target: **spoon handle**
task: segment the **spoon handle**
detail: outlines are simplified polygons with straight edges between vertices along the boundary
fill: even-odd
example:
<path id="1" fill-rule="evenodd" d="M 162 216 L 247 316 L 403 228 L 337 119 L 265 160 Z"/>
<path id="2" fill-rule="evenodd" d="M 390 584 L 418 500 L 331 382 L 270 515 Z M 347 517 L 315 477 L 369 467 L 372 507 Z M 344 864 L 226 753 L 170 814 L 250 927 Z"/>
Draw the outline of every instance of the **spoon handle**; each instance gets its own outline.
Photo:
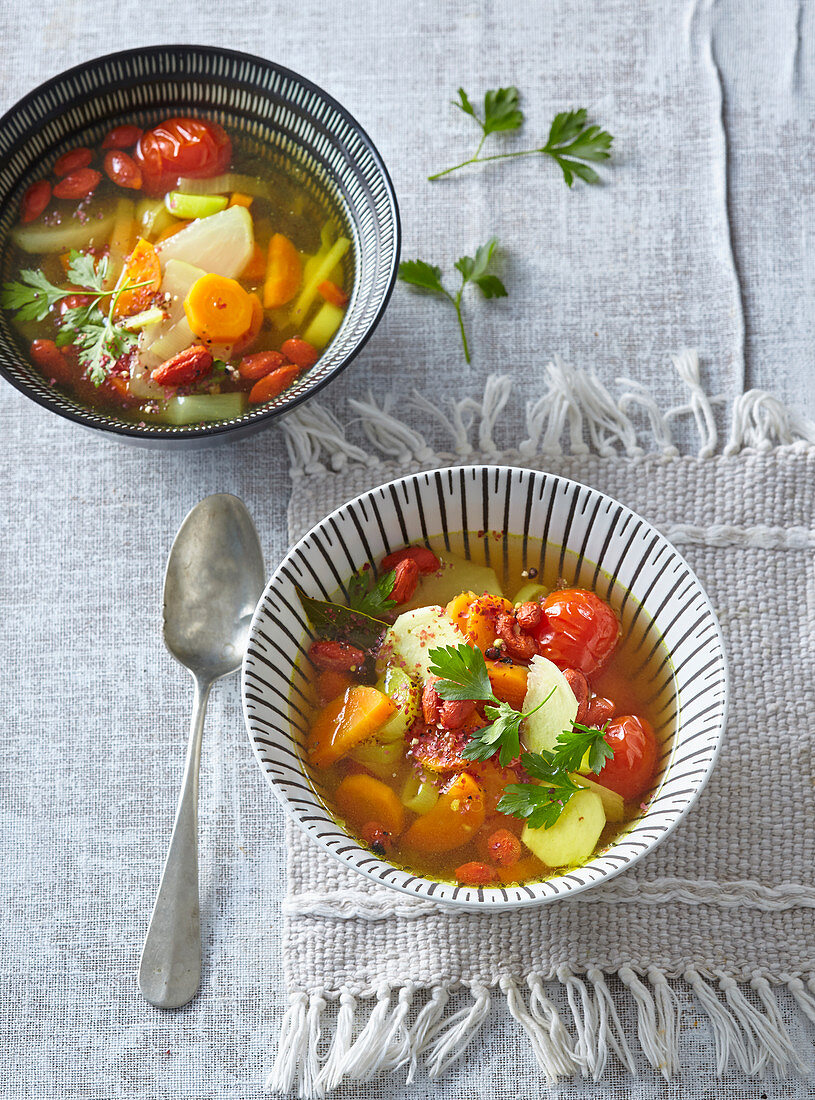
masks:
<path id="1" fill-rule="evenodd" d="M 181 1007 L 190 1001 L 199 988 L 201 971 L 201 947 L 198 879 L 198 855 L 197 820 L 199 767 L 204 720 L 211 682 L 195 678 L 195 697 L 184 774 L 171 840 L 141 957 L 138 978 L 141 993 L 154 1006 L 167 1009 Z"/>

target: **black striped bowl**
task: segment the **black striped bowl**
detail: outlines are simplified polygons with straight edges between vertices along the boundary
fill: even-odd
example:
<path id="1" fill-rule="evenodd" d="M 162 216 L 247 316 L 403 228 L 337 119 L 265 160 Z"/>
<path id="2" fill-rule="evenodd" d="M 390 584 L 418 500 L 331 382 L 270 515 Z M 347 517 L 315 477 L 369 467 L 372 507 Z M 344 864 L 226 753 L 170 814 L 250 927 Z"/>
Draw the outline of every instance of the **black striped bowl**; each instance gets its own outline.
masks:
<path id="1" fill-rule="evenodd" d="M 714 765 L 726 720 L 727 670 L 720 627 L 704 590 L 684 559 L 658 531 L 628 508 L 594 489 L 545 473 L 502 467 L 469 466 L 404 477 L 355 498 L 314 527 L 286 556 L 269 583 L 256 612 L 243 669 L 244 714 L 256 757 L 275 793 L 294 820 L 331 854 L 371 879 L 414 896 L 462 907 L 513 908 L 569 897 L 626 869 L 652 849 L 675 827 L 699 795 Z M 321 798 L 319 775 L 312 772 L 300 752 L 306 724 L 304 655 L 312 636 L 294 586 L 317 598 L 332 598 L 354 570 L 409 542 L 466 554 L 478 545 L 499 574 L 509 553 L 523 554 L 523 565 L 547 571 L 555 563 L 559 575 L 608 599 L 619 613 L 632 658 L 647 668 L 648 688 L 660 708 L 664 740 L 656 778 L 642 814 L 627 831 L 585 865 L 535 884 L 500 888 L 472 888 L 418 877 L 394 866 L 357 844 L 333 818 Z"/>
<path id="2" fill-rule="evenodd" d="M 201 115 L 219 121 L 242 149 L 263 155 L 279 166 L 294 162 L 303 169 L 308 185 L 338 211 L 352 242 L 353 290 L 343 325 L 316 365 L 283 395 L 234 419 L 200 426 L 138 425 L 90 408 L 55 391 L 27 361 L 25 349 L 4 312 L 0 314 L 0 374 L 34 401 L 70 420 L 132 442 L 168 446 L 194 446 L 243 437 L 264 426 L 320 389 L 343 369 L 363 347 L 383 315 L 397 275 L 401 230 L 396 199 L 387 170 L 369 137 L 343 107 L 311 82 L 270 61 L 228 50 L 199 46 L 165 46 L 131 50 L 98 58 L 59 75 L 28 94 L 0 119 L 0 247 L 3 278 L 9 271 L 8 232 L 18 220 L 20 199 L 27 186 L 51 167 L 60 153 L 78 144 L 96 145 L 113 125 L 128 121 L 147 126 L 171 114 Z"/>

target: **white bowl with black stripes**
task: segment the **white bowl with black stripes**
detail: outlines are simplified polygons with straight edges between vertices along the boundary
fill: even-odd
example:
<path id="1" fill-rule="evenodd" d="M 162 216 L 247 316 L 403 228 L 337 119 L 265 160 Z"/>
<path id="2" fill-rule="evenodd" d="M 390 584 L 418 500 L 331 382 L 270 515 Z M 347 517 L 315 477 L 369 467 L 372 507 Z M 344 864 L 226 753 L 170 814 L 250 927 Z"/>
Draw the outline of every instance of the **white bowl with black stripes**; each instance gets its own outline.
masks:
<path id="1" fill-rule="evenodd" d="M 385 165 L 367 133 L 341 105 L 312 82 L 271 61 L 225 49 L 206 46 L 171 45 L 135 49 L 100 57 L 64 72 L 29 93 L 0 118 L 0 282 L 9 278 L 11 267 L 10 231 L 19 218 L 20 199 L 30 183 L 46 173 L 60 154 L 78 144 L 96 146 L 111 127 L 125 122 L 147 127 L 174 113 L 212 118 L 224 126 L 239 149 L 283 167 L 293 162 L 302 172 L 305 185 L 337 212 L 351 241 L 352 291 L 342 326 L 317 363 L 280 396 L 237 417 L 203 425 L 138 424 L 89 407 L 51 387 L 27 359 L 26 346 L 5 311 L 0 311 L 0 375 L 31 399 L 67 419 L 135 444 L 169 447 L 201 446 L 250 435 L 318 391 L 350 363 L 372 334 L 387 306 L 397 275 L 400 244 L 400 221 L 395 193 Z"/>
<path id="2" fill-rule="evenodd" d="M 697 798 L 714 766 L 724 729 L 727 701 L 727 668 L 721 632 L 709 599 L 688 564 L 664 536 L 629 508 L 592 488 L 546 473 L 496 466 L 465 466 L 407 476 L 365 493 L 328 515 L 292 548 L 271 578 L 255 614 L 242 679 L 245 721 L 258 763 L 277 797 L 296 823 L 330 854 L 375 882 L 420 898 L 469 909 L 510 909 L 572 896 L 621 872 L 651 851 L 681 820 Z M 660 709 L 662 749 L 652 790 L 642 799 L 646 809 L 627 831 L 582 866 L 529 885 L 476 888 L 420 877 L 393 865 L 358 844 L 332 816 L 320 794 L 320 778 L 301 753 L 307 718 L 305 655 L 312 636 L 295 587 L 320 600 L 335 597 L 354 570 L 409 542 L 465 553 L 481 532 L 496 533 L 486 541 L 491 563 L 499 573 L 517 535 L 526 566 L 544 569 L 553 554 L 567 583 L 593 589 L 619 612 L 632 657 L 648 668 L 648 687 Z"/>

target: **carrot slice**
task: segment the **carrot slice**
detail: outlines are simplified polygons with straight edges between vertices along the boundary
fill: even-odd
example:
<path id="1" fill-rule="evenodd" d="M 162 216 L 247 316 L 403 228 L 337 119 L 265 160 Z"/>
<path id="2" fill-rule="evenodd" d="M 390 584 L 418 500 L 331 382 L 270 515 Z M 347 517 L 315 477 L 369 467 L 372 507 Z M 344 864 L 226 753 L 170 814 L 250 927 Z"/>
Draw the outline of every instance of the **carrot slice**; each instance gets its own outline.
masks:
<path id="1" fill-rule="evenodd" d="M 249 402 L 254 404 L 266 402 L 281 393 L 294 381 L 302 370 L 293 364 L 280 367 L 259 380 L 252 388 L 249 394 Z"/>
<path id="2" fill-rule="evenodd" d="M 253 305 L 250 295 L 236 280 L 210 273 L 202 276 L 193 283 L 184 301 L 184 310 L 191 329 L 201 341 L 213 343 L 231 343 L 242 337 L 251 327 L 253 315 Z"/>
<path id="3" fill-rule="evenodd" d="M 316 688 L 319 701 L 324 705 L 339 696 L 343 696 L 347 688 L 351 686 L 353 682 L 350 676 L 344 673 L 328 669 L 321 672 L 316 679 Z"/>
<path id="4" fill-rule="evenodd" d="M 241 278 L 246 281 L 252 283 L 257 283 L 263 280 L 266 272 L 267 265 L 266 256 L 261 246 L 255 243 L 253 247 L 253 252 L 251 257 L 241 274 Z"/>
<path id="5" fill-rule="evenodd" d="M 485 814 L 483 789 L 468 772 L 462 772 L 455 779 L 447 791 L 443 793 L 430 811 L 413 822 L 404 837 L 404 842 L 407 847 L 424 853 L 449 851 L 468 843 L 483 823 Z"/>
<path id="6" fill-rule="evenodd" d="M 508 612 L 512 610 L 512 605 L 510 601 L 502 597 L 487 594 L 477 598 L 470 607 L 464 627 L 464 631 L 471 645 L 477 646 L 483 651 L 493 645 L 497 636 L 496 627 L 498 614 L 502 612 Z"/>
<path id="7" fill-rule="evenodd" d="M 236 206 L 242 206 L 246 208 L 251 207 L 253 200 L 252 196 L 237 191 L 232 193 L 229 203 L 229 207 Z"/>
<path id="8" fill-rule="evenodd" d="M 269 243 L 267 268 L 263 301 L 265 308 L 278 308 L 287 304 L 296 294 L 302 279 L 302 264 L 299 254 L 291 241 L 280 233 L 273 235 Z"/>
<path id="9" fill-rule="evenodd" d="M 125 264 L 123 278 L 133 283 L 146 283 L 147 285 L 131 290 L 126 290 L 119 296 L 114 312 L 116 318 L 130 316 L 146 308 L 149 304 L 154 293 L 160 289 L 162 276 L 159 259 L 154 246 L 140 237 Z"/>
<path id="10" fill-rule="evenodd" d="M 165 228 L 158 236 L 156 240 L 157 244 L 170 238 L 191 224 L 190 220 L 181 220 Z"/>
<path id="11" fill-rule="evenodd" d="M 509 665 L 489 660 L 486 662 L 489 677 L 493 692 L 498 699 L 508 703 L 516 710 L 523 711 L 527 687 L 527 681 L 528 671 L 526 667 L 515 665 Z"/>
<path id="12" fill-rule="evenodd" d="M 320 767 L 327 767 L 346 754 L 362 741 L 372 736 L 395 710 L 395 704 L 388 696 L 374 688 L 366 685 L 355 685 L 347 689 L 345 693 L 320 710 L 313 721 L 307 740 L 306 748 L 312 763 Z"/>
<path id="13" fill-rule="evenodd" d="M 337 284 L 330 280 L 325 280 L 317 286 L 318 293 L 322 296 L 324 300 L 342 309 L 348 304 L 348 295 Z"/>
<path id="14" fill-rule="evenodd" d="M 254 343 L 258 336 L 262 327 L 264 314 L 260 298 L 254 292 L 249 295 L 252 309 L 252 317 L 249 329 L 235 342 L 232 351 L 233 356 L 240 356 Z"/>
<path id="15" fill-rule="evenodd" d="M 338 810 L 350 825 L 359 829 L 371 822 L 375 822 L 392 835 L 398 835 L 403 831 L 405 820 L 404 809 L 396 793 L 382 781 L 368 774 L 361 773 L 352 775 L 344 779 L 336 789 L 334 799 Z"/>

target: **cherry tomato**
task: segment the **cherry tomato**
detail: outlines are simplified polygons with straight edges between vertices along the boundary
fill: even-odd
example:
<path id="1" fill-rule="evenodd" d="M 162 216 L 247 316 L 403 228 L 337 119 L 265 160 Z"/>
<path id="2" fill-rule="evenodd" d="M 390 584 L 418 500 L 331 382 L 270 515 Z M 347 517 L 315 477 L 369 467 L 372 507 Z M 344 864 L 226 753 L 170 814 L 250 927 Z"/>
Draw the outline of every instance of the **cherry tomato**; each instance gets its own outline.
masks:
<path id="1" fill-rule="evenodd" d="M 128 153 L 118 150 L 111 150 L 105 155 L 103 167 L 109 179 L 120 187 L 137 190 L 141 189 L 143 180 L 141 171 L 133 159 Z"/>
<path id="2" fill-rule="evenodd" d="M 102 178 L 101 173 L 93 169 L 87 168 L 82 168 L 64 177 L 53 189 L 54 196 L 60 199 L 70 199 L 77 200 L 89 197 L 98 185 Z"/>
<path id="3" fill-rule="evenodd" d="M 31 184 L 24 194 L 21 205 L 21 222 L 27 223 L 39 217 L 47 207 L 50 201 L 52 193 L 52 187 L 48 180 L 42 179 Z"/>
<path id="4" fill-rule="evenodd" d="M 109 131 L 102 143 L 102 149 L 126 149 L 131 148 L 138 142 L 144 132 L 140 127 L 130 124 L 124 124 L 115 127 Z"/>
<path id="5" fill-rule="evenodd" d="M 86 168 L 91 162 L 93 158 L 93 154 L 91 149 L 86 147 L 78 147 L 63 154 L 58 158 L 54 165 L 54 174 L 60 177 L 63 177 L 81 169 Z"/>
<path id="6" fill-rule="evenodd" d="M 231 139 L 219 124 L 208 120 L 189 118 L 171 118 L 144 133 L 138 141 L 133 155 L 136 163 L 142 172 L 145 190 L 153 194 L 161 194 L 171 189 L 179 177 L 206 178 L 223 173 L 229 165 L 232 154 Z"/>
<path id="7" fill-rule="evenodd" d="M 607 760 L 596 778 L 597 782 L 621 795 L 627 801 L 636 798 L 644 793 L 650 785 L 655 768 L 657 753 L 657 742 L 653 729 L 645 719 L 630 714 L 612 719 L 607 726 L 605 739 L 614 751 L 614 756 Z"/>
<path id="8" fill-rule="evenodd" d="M 543 616 L 536 633 L 541 654 L 562 668 L 569 667 L 577 669 L 588 676 L 597 671 L 607 662 L 617 643 L 619 635 L 619 623 L 612 609 L 594 593 L 582 589 L 572 588 L 552 591 L 542 605 Z"/>

